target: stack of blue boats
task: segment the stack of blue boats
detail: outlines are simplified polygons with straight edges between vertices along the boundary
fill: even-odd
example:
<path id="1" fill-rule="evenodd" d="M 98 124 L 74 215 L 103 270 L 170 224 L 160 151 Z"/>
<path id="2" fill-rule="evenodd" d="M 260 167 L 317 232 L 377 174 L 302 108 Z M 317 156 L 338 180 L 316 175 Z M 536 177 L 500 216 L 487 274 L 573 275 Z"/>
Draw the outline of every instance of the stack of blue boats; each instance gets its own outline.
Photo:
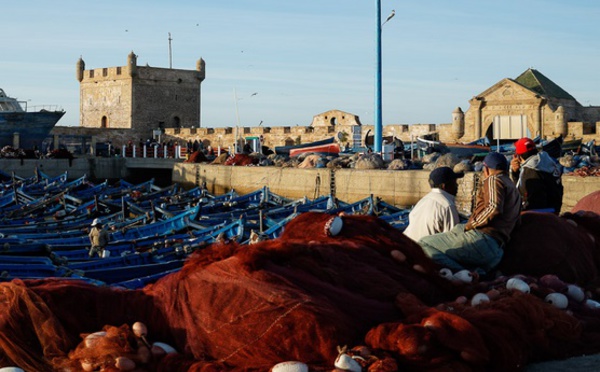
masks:
<path id="1" fill-rule="evenodd" d="M 95 184 L 83 177 L 69 181 L 67 173 L 53 178 L 38 170 L 33 177 L 25 178 L 0 173 L 0 281 L 57 277 L 132 289 L 140 288 L 170 273 L 180 270 L 189 254 L 217 241 L 234 240 L 245 245 L 252 241 L 277 238 L 290 220 L 299 214 L 307 211 L 375 215 L 401 230 L 407 226 L 409 211 L 397 208 L 371 196 L 354 203 L 341 202 L 329 195 L 310 200 L 306 198 L 293 200 L 274 194 L 266 187 L 245 195 L 239 195 L 234 191 L 217 196 L 200 187 L 185 190 L 176 184 L 163 188 L 156 186 L 153 180 L 134 185 L 123 180 L 112 186 L 106 182 Z M 108 257 L 89 257 L 89 227 L 94 218 L 99 219 L 109 232 Z"/>

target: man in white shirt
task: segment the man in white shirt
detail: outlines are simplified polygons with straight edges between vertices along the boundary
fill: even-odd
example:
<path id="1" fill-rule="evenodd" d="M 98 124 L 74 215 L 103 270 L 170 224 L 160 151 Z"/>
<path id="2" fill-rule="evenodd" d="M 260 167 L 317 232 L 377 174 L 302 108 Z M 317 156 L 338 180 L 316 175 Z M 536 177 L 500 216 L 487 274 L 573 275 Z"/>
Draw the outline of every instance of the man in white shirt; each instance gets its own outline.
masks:
<path id="1" fill-rule="evenodd" d="M 416 242 L 420 240 L 422 237 L 451 230 L 454 226 L 460 222 L 458 211 L 455 203 L 455 199 L 458 189 L 457 179 L 463 177 L 464 173 L 456 173 L 449 167 L 440 167 L 433 170 L 429 176 L 429 183 L 431 187 L 431 191 L 418 202 L 409 214 L 409 226 L 405 229 L 404 234 Z"/>

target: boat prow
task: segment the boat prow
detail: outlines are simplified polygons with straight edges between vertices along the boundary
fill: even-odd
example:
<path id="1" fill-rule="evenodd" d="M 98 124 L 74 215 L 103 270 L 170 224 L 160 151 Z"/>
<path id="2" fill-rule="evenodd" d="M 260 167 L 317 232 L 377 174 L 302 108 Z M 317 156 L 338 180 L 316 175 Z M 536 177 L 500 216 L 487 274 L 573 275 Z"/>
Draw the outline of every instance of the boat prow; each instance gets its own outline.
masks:
<path id="1" fill-rule="evenodd" d="M 15 133 L 19 135 L 19 148 L 28 149 L 40 148 L 43 142 L 49 135 L 51 131 L 59 120 L 64 116 L 65 111 L 58 108 L 43 108 L 37 111 L 28 111 L 26 103 L 6 95 L 4 91 L 0 88 L 0 148 L 8 145 L 13 146 Z"/>

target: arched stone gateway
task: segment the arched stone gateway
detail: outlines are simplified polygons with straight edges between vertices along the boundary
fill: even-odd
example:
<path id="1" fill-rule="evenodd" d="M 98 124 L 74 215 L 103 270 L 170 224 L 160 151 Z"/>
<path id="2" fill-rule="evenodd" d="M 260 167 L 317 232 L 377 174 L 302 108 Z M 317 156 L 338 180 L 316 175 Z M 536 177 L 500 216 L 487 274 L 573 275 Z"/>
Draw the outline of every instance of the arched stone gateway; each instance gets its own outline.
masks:
<path id="1" fill-rule="evenodd" d="M 453 134 L 459 134 L 463 128 L 464 134 L 461 141 L 470 141 L 486 136 L 490 139 L 513 140 L 526 136 L 554 137 L 560 135 L 565 136 L 569 134 L 568 122 L 590 121 L 595 122 L 600 120 L 600 112 L 597 107 L 584 107 L 572 96 L 537 70 L 530 68 L 515 79 L 505 78 L 470 100 L 470 107 L 464 115 L 464 128 L 460 127 L 456 109 L 453 114 Z"/>

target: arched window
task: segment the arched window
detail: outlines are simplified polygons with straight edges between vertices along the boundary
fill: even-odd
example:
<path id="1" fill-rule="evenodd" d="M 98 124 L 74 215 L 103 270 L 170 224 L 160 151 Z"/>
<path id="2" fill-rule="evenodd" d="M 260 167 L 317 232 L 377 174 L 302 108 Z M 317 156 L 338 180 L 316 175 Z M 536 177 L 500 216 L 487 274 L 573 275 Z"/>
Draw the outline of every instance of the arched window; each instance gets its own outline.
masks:
<path id="1" fill-rule="evenodd" d="M 181 126 L 181 121 L 179 117 L 177 116 L 176 115 L 173 119 L 173 128 L 180 128 Z"/>
<path id="2" fill-rule="evenodd" d="M 101 128 L 107 128 L 108 126 L 108 120 L 106 116 L 103 116 L 101 120 Z"/>

